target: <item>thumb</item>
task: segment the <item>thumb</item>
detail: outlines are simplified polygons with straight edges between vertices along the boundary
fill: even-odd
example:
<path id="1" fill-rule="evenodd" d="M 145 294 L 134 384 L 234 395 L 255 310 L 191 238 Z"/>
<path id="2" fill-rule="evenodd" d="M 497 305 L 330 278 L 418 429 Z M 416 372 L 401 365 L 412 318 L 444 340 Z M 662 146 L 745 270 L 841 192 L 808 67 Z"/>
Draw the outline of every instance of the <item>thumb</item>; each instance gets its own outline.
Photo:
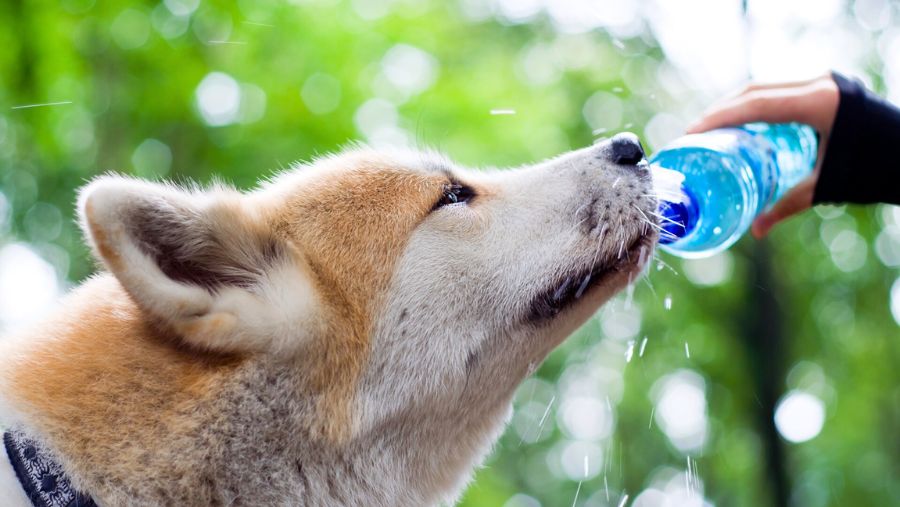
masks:
<path id="1" fill-rule="evenodd" d="M 752 225 L 751 233 L 758 239 L 767 235 L 771 228 L 781 221 L 811 207 L 814 189 L 818 174 L 814 174 L 801 182 L 791 189 L 767 211 L 757 216 Z"/>

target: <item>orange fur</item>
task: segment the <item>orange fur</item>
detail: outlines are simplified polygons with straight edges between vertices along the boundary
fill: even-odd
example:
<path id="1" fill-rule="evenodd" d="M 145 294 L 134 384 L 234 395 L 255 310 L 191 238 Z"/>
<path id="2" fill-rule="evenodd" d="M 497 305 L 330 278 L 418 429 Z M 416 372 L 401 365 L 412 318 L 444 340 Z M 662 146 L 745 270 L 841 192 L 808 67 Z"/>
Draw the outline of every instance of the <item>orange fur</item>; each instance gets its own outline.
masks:
<path id="1" fill-rule="evenodd" d="M 309 271 L 325 307 L 328 339 L 315 341 L 303 355 L 316 358 L 302 374 L 312 392 L 318 393 L 318 416 L 310 421 L 312 434 L 337 442 L 347 438 L 352 426 L 350 407 L 355 387 L 368 353 L 373 318 L 409 234 L 439 198 L 448 178 L 440 172 L 415 172 L 362 157 L 355 163 L 328 166 L 283 198 L 273 200 L 260 209 L 244 209 L 244 216 L 234 210 L 230 226 L 244 229 L 243 237 L 262 237 L 270 233 L 290 245 L 298 269 Z M 106 276 L 88 283 L 72 295 L 52 332 L 54 339 L 41 341 L 14 370 L 13 392 L 22 406 L 31 408 L 36 426 L 53 435 L 65 454 L 79 456 L 108 438 L 102 434 L 81 434 L 80 428 L 116 427 L 123 425 L 149 432 L 139 438 L 146 445 L 152 445 L 159 427 L 182 423 L 170 419 L 151 426 L 140 422 L 171 415 L 171 407 L 197 404 L 215 397 L 216 391 L 242 356 L 223 356 L 187 349 L 176 337 L 180 334 L 214 335 L 213 327 L 229 324 L 214 316 L 167 331 L 140 309 L 116 280 Z M 92 230 L 101 253 L 108 262 L 120 259 L 115 251 L 104 252 L 107 242 L 102 229 Z"/>
<path id="2" fill-rule="evenodd" d="M 330 314 L 329 340 L 314 344 L 319 349 L 311 354 L 319 359 L 309 377 L 315 390 L 325 393 L 319 406 L 326 427 L 321 429 L 326 437 L 339 441 L 349 429 L 349 403 L 353 396 L 353 389 L 367 356 L 373 316 L 380 303 L 395 265 L 413 228 L 426 216 L 440 196 L 447 177 L 441 173 L 415 173 L 370 160 L 360 161 L 351 170 L 335 167 L 320 173 L 299 192 L 289 198 L 277 210 L 276 229 L 280 235 L 301 250 Z"/>
<path id="3" fill-rule="evenodd" d="M 46 328 L 50 336 L 36 343 L 16 363 L 11 375 L 10 395 L 29 420 L 29 424 L 40 431 L 62 455 L 83 457 L 83 464 L 92 467 L 148 467 L 153 445 L 169 433 L 184 434 L 192 423 L 191 409 L 215 398 L 224 381 L 243 359 L 238 356 L 215 355 L 186 349 L 151 325 L 113 277 L 101 276 L 88 282 L 69 297 L 63 313 Z M 118 442 L 117 433 L 125 426 L 140 444 L 131 448 L 109 447 L 108 442 Z"/>

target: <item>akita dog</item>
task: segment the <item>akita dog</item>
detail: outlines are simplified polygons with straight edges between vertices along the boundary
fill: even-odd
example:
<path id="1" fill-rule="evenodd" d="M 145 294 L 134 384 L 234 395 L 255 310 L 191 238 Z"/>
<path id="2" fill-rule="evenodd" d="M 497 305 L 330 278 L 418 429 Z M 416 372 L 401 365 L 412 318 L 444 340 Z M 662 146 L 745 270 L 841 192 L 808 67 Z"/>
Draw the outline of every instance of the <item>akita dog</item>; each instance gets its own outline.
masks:
<path id="1" fill-rule="evenodd" d="M 513 389 L 563 340 L 640 273 L 657 239 L 650 173 L 635 135 L 622 135 L 535 165 L 508 170 L 466 170 L 433 153 L 354 149 L 287 172 L 245 194 L 218 184 L 209 189 L 185 188 L 115 176 L 101 176 L 81 190 L 78 207 L 87 241 L 108 272 L 94 276 L 65 298 L 56 316 L 32 330 L 4 340 L 0 357 L 0 411 L 9 461 L 0 458 L 0 492 L 4 504 L 92 500 L 101 505 L 201 505 L 418 506 L 454 502 L 510 417 Z"/>

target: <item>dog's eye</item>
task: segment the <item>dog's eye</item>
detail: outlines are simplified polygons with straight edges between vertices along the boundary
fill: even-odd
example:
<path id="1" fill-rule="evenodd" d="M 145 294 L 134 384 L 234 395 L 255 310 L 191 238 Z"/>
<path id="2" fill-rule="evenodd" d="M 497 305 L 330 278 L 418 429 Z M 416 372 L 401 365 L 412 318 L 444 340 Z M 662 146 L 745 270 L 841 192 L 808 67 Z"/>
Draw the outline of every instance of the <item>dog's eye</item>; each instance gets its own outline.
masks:
<path id="1" fill-rule="evenodd" d="M 435 206 L 435 209 L 448 205 L 460 203 L 466 203 L 474 197 L 474 191 L 470 188 L 466 186 L 458 184 L 450 184 L 445 186 L 442 196 Z"/>

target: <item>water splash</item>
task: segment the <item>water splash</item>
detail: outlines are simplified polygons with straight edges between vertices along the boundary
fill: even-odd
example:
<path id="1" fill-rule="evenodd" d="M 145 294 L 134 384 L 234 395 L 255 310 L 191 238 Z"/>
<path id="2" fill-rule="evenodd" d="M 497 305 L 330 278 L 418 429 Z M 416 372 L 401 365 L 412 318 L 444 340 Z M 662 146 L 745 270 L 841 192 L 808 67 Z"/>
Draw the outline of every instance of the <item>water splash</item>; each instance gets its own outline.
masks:
<path id="1" fill-rule="evenodd" d="M 556 397 L 554 394 L 551 399 L 546 408 L 539 422 L 538 429 L 538 434 L 537 436 L 539 440 L 541 435 L 548 416 L 555 401 Z"/>
<path id="2" fill-rule="evenodd" d="M 59 101 L 57 102 L 41 103 L 21 105 L 11 107 L 12 110 L 34 108 L 41 107 L 56 106 L 63 105 L 72 104 L 72 101 Z"/>
<path id="3" fill-rule="evenodd" d="M 687 468 L 685 475 L 685 488 L 689 496 L 693 496 L 693 492 L 692 487 L 693 487 L 692 472 L 691 460 L 690 456 L 686 456 Z"/>
<path id="4" fill-rule="evenodd" d="M 624 310 L 630 310 L 633 302 L 634 297 L 635 285 L 631 283 L 631 275 L 629 275 L 627 288 L 626 289 L 626 296 L 624 304 Z"/>
<path id="5" fill-rule="evenodd" d="M 700 492 L 700 483 L 699 474 L 697 468 L 697 462 L 689 456 L 686 456 L 686 463 L 687 469 L 685 475 L 685 484 L 688 496 L 698 495 Z"/>
<path id="6" fill-rule="evenodd" d="M 576 504 L 578 499 L 583 482 L 584 481 L 578 481 L 578 486 L 576 490 L 575 496 L 572 503 L 572 507 L 575 507 Z"/>

